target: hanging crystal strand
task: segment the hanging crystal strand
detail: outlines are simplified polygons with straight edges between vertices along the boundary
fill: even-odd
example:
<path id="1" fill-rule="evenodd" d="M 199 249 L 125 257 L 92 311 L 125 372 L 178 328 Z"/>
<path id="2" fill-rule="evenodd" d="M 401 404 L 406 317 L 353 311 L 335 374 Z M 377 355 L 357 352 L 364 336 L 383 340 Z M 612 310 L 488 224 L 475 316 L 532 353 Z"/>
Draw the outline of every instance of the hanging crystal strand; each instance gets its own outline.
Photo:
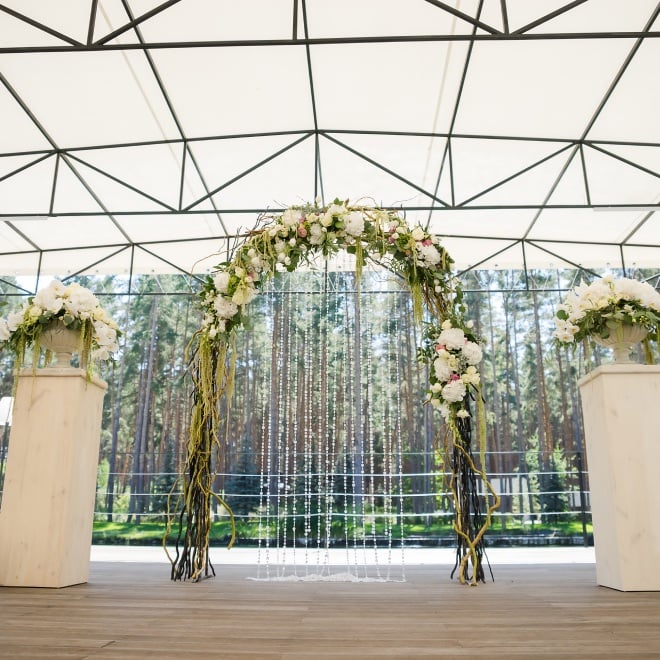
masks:
<path id="1" fill-rule="evenodd" d="M 383 391 L 381 415 L 381 420 L 383 443 L 383 511 L 385 532 L 387 540 L 387 571 L 386 578 L 388 581 L 391 577 L 392 544 L 391 506 L 392 492 L 391 415 L 390 395 L 392 383 L 396 388 L 400 385 L 393 378 L 390 354 L 392 346 L 391 336 L 386 327 L 387 320 L 385 320 L 382 327 L 382 333 L 385 338 L 384 354 L 386 358 L 387 372 L 387 378 L 383 378 Z M 392 294 L 386 294 L 386 305 L 391 309 Z"/>
<path id="2" fill-rule="evenodd" d="M 346 407 L 346 400 L 351 401 L 347 376 L 350 372 L 350 366 L 346 366 L 345 356 L 350 354 L 347 344 L 347 337 L 351 335 L 347 331 L 347 300 L 344 294 L 341 308 L 337 307 L 337 313 L 341 309 L 341 315 L 345 322 L 341 324 L 342 331 L 338 349 L 342 352 L 340 360 L 336 354 L 332 356 L 333 364 L 339 365 L 335 371 L 335 386 L 333 400 L 342 403 L 342 407 L 335 405 L 333 427 L 337 433 L 337 446 L 341 448 L 342 456 L 342 473 L 341 477 L 343 485 L 342 496 L 342 518 L 345 550 L 346 556 L 345 562 L 347 573 L 352 576 L 353 572 L 350 553 L 351 549 L 350 538 L 354 527 L 351 516 L 351 498 L 349 492 L 349 458 L 350 446 L 348 440 L 349 431 L 348 426 L 348 417 Z M 339 287 L 344 281 L 343 277 L 335 273 L 335 291 L 339 292 Z M 340 397 L 339 392 L 343 393 Z"/>
<path id="3" fill-rule="evenodd" d="M 376 450 L 374 440 L 374 391 L 373 386 L 375 375 L 373 367 L 373 321 L 372 302 L 376 293 L 362 297 L 366 300 L 361 302 L 365 309 L 366 323 L 363 322 L 363 335 L 366 340 L 366 369 L 367 397 L 365 412 L 370 411 L 365 420 L 367 434 L 369 465 L 369 505 L 371 512 L 371 536 L 373 555 L 373 562 L 375 567 L 376 577 L 380 578 L 380 569 L 378 557 L 377 524 L 378 516 L 376 506 Z"/>
<path id="4" fill-rule="evenodd" d="M 280 467 L 282 451 L 282 426 L 284 422 L 283 400 L 284 396 L 284 359 L 286 339 L 285 332 L 285 318 L 289 316 L 288 302 L 290 298 L 283 290 L 280 294 L 280 313 L 276 317 L 278 324 L 276 335 L 278 339 L 277 351 L 272 362 L 277 393 L 277 399 L 273 402 L 272 421 L 273 431 L 270 438 L 271 456 L 269 476 L 271 507 L 274 503 L 274 519 L 275 531 L 274 540 L 276 559 L 276 575 L 280 575 L 280 554 L 281 522 L 280 518 L 281 510 L 281 484 Z"/>
<path id="5" fill-rule="evenodd" d="M 294 575 L 297 577 L 297 561 L 296 552 L 297 530 L 296 526 L 297 518 L 297 499 L 298 495 L 297 491 L 298 469 L 298 434 L 299 430 L 298 415 L 298 410 L 299 362 L 299 333 L 295 326 L 292 335 L 292 346 L 291 361 L 293 364 L 293 372 L 290 376 L 289 384 L 290 394 L 290 414 L 292 429 L 292 435 L 291 439 L 292 449 L 292 463 L 291 468 L 292 474 L 290 482 L 289 500 L 290 504 L 292 548 L 292 559 Z"/>
<path id="6" fill-rule="evenodd" d="M 330 439 L 328 435 L 328 376 L 327 357 L 328 337 L 326 332 L 328 307 L 328 290 L 325 272 L 318 274 L 316 278 L 320 285 L 318 289 L 317 304 L 313 309 L 319 316 L 317 327 L 318 336 L 316 341 L 317 353 L 316 364 L 318 395 L 316 399 L 320 408 L 318 412 L 318 450 L 319 494 L 318 526 L 319 536 L 324 535 L 321 543 L 323 550 L 323 557 L 321 574 L 329 574 L 330 566 L 330 539 L 331 527 L 328 515 L 330 490 L 329 473 Z"/>
<path id="7" fill-rule="evenodd" d="M 312 446 L 311 419 L 310 411 L 311 407 L 310 384 L 312 368 L 310 333 L 310 319 L 306 318 L 304 324 L 304 331 L 303 350 L 305 366 L 303 380 L 304 391 L 303 396 L 304 404 L 303 408 L 304 438 L 304 532 L 305 558 L 305 577 L 309 576 L 309 552 L 311 529 L 311 510 L 313 463 Z"/>
<path id="8" fill-rule="evenodd" d="M 282 377 L 280 381 L 281 403 L 281 431 L 280 436 L 281 440 L 278 446 L 278 455 L 280 463 L 280 468 L 278 478 L 278 522 L 281 526 L 281 550 L 282 554 L 281 565 L 281 574 L 285 575 L 287 567 L 288 526 L 289 500 L 288 496 L 290 448 L 289 433 L 291 415 L 291 365 L 293 355 L 291 349 L 292 336 L 294 335 L 292 318 L 294 317 L 296 305 L 292 298 L 292 294 L 288 292 L 286 296 L 287 301 L 286 310 L 286 316 L 287 324 L 282 354 L 285 358 L 282 371 Z M 284 458 L 284 464 L 282 470 L 282 454 Z"/>
<path id="9" fill-rule="evenodd" d="M 269 396 L 264 395 L 262 423 L 262 448 L 261 455 L 260 488 L 261 494 L 259 512 L 259 538 L 258 561 L 259 566 L 258 577 L 261 577 L 261 553 L 262 545 L 266 547 L 264 555 L 267 580 L 270 576 L 270 491 L 271 448 L 272 426 L 271 401 Z M 276 319 L 275 311 L 276 303 L 274 290 L 270 288 L 267 294 L 267 301 L 268 319 Z M 262 392 L 266 393 L 270 392 L 269 371 L 264 368 L 263 373 Z M 274 348 L 271 344 L 271 365 Z M 266 518 L 264 526 L 263 520 L 264 512 Z M 274 324 L 271 332 L 275 333 Z"/>
<path id="10" fill-rule="evenodd" d="M 359 304 L 354 276 L 353 280 L 352 301 L 353 323 L 348 339 L 350 367 L 349 377 L 350 381 L 350 394 L 349 401 L 354 402 L 350 409 L 351 419 L 353 468 L 352 472 L 353 482 L 353 516 L 356 527 L 354 535 L 355 549 L 355 564 L 358 577 L 360 568 L 366 569 L 366 534 L 364 510 L 363 485 L 364 473 L 363 443 L 361 423 L 360 350 L 360 323 Z M 358 558 L 358 548 L 361 548 L 362 562 Z"/>
<path id="11" fill-rule="evenodd" d="M 330 550 L 332 533 L 334 475 L 334 438 L 329 431 L 329 412 L 330 390 L 329 385 L 331 378 L 328 366 L 328 320 L 330 312 L 327 270 L 324 270 L 323 276 L 322 303 L 323 313 L 320 320 L 321 336 L 319 355 L 319 372 L 322 386 L 319 399 L 321 403 L 323 424 L 321 434 L 321 441 L 324 448 L 324 480 L 325 484 L 324 501 L 325 540 L 324 545 L 324 568 L 329 575 L 330 559 Z M 331 371 L 336 375 L 336 367 Z"/>
<path id="12" fill-rule="evenodd" d="M 399 519 L 401 544 L 401 579 L 405 582 L 404 532 L 405 526 L 403 496 L 404 491 L 403 486 L 403 454 L 401 400 L 401 396 L 400 387 L 396 387 L 396 412 L 397 416 L 395 440 L 396 440 L 396 450 L 398 485 L 398 504 L 397 511 Z M 395 349 L 395 383 L 401 383 L 401 352 Z M 397 307 L 397 312 L 394 316 L 394 335 L 397 339 L 400 335 L 400 326 L 399 322 L 401 309 L 405 309 L 405 305 L 399 304 Z M 401 302 L 401 296 L 406 294 L 399 294 L 399 302 Z"/>

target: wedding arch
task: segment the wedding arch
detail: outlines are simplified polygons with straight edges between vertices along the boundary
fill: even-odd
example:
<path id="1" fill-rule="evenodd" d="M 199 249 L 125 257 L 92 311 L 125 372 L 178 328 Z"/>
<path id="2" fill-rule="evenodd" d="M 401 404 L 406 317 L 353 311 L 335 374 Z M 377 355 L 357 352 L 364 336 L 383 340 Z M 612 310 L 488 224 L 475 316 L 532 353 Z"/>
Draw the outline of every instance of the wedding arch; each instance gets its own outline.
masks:
<path id="1" fill-rule="evenodd" d="M 232 526 L 231 548 L 236 533 L 231 508 L 213 489 L 215 459 L 221 449 L 219 441 L 231 397 L 236 366 L 236 332 L 243 324 L 246 308 L 267 281 L 279 271 L 291 272 L 319 255 L 330 257 L 342 250 L 354 255 L 358 283 L 367 258 L 385 267 L 401 278 L 410 290 L 415 323 L 422 324 L 427 310 L 427 319 L 417 358 L 428 366 L 429 382 L 424 403 L 432 406 L 444 420 L 437 435 L 448 477 L 447 486 L 454 504 L 453 528 L 456 534 L 456 561 L 454 572 L 462 583 L 473 584 L 483 580 L 484 535 L 500 502 L 485 474 L 485 419 L 478 366 L 482 357 L 481 342 L 467 316 L 462 291 L 451 270 L 452 259 L 439 241 L 420 226 L 410 227 L 398 211 L 348 203 L 337 199 L 327 207 L 314 204 L 290 207 L 280 214 L 262 216 L 259 223 L 227 261 L 218 265 L 217 270 L 206 278 L 199 296 L 204 319 L 189 345 L 192 382 L 191 428 L 184 471 L 178 482 L 182 494 L 178 501 L 170 504 L 164 545 L 176 524 L 175 557 L 170 556 L 172 580 L 199 580 L 215 572 L 209 558 L 209 541 L 214 500 L 228 511 Z M 475 422 L 479 427 L 481 461 L 475 461 L 472 431 Z"/>

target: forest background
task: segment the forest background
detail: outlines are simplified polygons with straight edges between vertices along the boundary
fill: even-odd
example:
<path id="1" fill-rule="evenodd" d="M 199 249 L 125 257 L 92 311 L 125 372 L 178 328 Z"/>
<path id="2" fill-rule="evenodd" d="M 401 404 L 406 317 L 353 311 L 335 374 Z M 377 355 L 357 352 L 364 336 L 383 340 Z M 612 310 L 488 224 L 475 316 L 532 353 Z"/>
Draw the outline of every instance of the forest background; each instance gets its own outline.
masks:
<path id="1" fill-rule="evenodd" d="M 331 486 L 336 495 L 359 483 L 375 510 L 388 478 L 380 474 L 388 460 L 391 480 L 394 444 L 401 449 L 394 466 L 400 506 L 395 534 L 411 545 L 450 543 L 451 510 L 438 443 L 441 420 L 424 401 L 426 382 L 424 368 L 415 358 L 423 330 L 413 324 L 410 296 L 396 280 L 380 269 L 367 269 L 358 288 L 354 272 L 318 270 L 282 274 L 250 305 L 249 320 L 238 338 L 236 384 L 227 427 L 221 435 L 222 448 L 216 486 L 233 508 L 238 522 L 239 542 L 254 544 L 264 503 L 266 455 L 278 456 L 292 447 L 292 457 L 311 436 L 338 443 L 334 454 L 344 481 Z M 592 543 L 588 480 L 578 386 L 579 376 L 609 357 L 601 348 L 592 351 L 586 363 L 581 351 L 557 346 L 552 339 L 553 315 L 565 292 L 581 280 L 592 281 L 594 274 L 576 270 L 548 271 L 469 271 L 461 276 L 471 317 L 486 343 L 481 371 L 487 409 L 486 470 L 502 500 L 490 535 L 491 543 Z M 201 319 L 195 304 L 195 280 L 185 275 L 153 275 L 70 277 L 95 292 L 122 330 L 121 349 L 115 364 L 102 369 L 109 386 L 104 405 L 95 512 L 95 542 L 155 542 L 162 533 L 170 491 L 178 491 L 177 478 L 183 468 L 189 421 L 191 384 L 187 372 L 187 346 Z M 2 315 L 21 306 L 30 288 L 20 279 L 1 277 L 0 299 L 7 302 Z M 347 457 L 347 438 L 359 433 L 361 428 L 371 456 L 359 464 Z M 0 397 L 11 397 L 13 383 L 11 355 L 0 354 Z M 0 418 L 0 492 L 5 471 L 10 427 Z M 227 517 L 218 509 L 214 540 L 224 541 L 228 528 Z M 388 442 L 379 420 L 387 418 L 396 431 L 397 443 Z M 652 274 L 640 271 L 633 276 L 644 280 Z M 316 414 L 304 409 L 320 405 Z"/>

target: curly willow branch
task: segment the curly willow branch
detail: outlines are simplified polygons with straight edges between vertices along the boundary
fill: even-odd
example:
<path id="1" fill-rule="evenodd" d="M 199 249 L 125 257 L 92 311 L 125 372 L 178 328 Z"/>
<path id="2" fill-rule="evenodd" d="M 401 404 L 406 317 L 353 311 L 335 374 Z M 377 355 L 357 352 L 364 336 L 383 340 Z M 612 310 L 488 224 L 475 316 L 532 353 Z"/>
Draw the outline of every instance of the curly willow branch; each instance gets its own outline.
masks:
<path id="1" fill-rule="evenodd" d="M 172 565 L 171 576 L 173 580 L 188 580 L 196 581 L 215 573 L 209 557 L 209 543 L 212 521 L 212 501 L 219 503 L 228 512 L 232 531 L 228 548 L 233 545 L 235 538 L 235 523 L 232 511 L 223 499 L 213 491 L 216 474 L 215 469 L 220 445 L 217 430 L 220 426 L 219 402 L 222 397 L 232 395 L 235 365 L 235 349 L 226 345 L 212 345 L 200 332 L 193 339 L 197 344 L 197 349 L 192 361 L 193 397 L 190 434 L 184 475 L 177 480 L 168 499 L 168 520 L 163 545 Z M 165 546 L 172 530 L 172 519 L 175 511 L 179 511 L 177 536 L 175 544 L 175 558 L 172 557 Z M 175 506 L 171 507 L 171 495 L 180 485 L 182 492 Z M 231 350 L 230 364 L 227 369 L 227 350 Z"/>
<path id="2" fill-rule="evenodd" d="M 449 458 L 449 475 L 446 480 L 455 505 L 455 513 L 453 528 L 457 536 L 456 562 L 451 577 L 458 573 L 458 578 L 461 583 L 475 586 L 479 581 L 485 582 L 483 563 L 485 551 L 484 534 L 490 526 L 493 512 L 500 506 L 500 499 L 488 479 L 485 470 L 485 412 L 479 390 L 477 390 L 477 416 L 480 433 L 480 457 L 481 469 L 475 465 L 472 449 L 472 433 L 470 417 L 458 418 L 455 423 L 449 420 L 443 443 L 445 457 Z M 486 511 L 484 516 L 482 511 L 477 478 L 481 479 L 484 489 L 483 495 Z M 469 405 L 466 400 L 465 407 L 467 411 Z"/>

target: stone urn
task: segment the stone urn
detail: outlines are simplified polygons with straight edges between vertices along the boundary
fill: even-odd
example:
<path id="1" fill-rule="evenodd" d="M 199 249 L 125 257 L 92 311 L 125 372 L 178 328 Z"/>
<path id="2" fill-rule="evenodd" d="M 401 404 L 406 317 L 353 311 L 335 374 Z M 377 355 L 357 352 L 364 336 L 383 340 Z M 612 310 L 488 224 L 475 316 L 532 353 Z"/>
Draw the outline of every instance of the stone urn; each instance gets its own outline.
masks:
<path id="1" fill-rule="evenodd" d="M 58 320 L 47 327 L 41 334 L 41 345 L 53 354 L 51 365 L 61 368 L 71 367 L 71 360 L 73 355 L 80 352 L 81 344 L 81 331 L 68 328 L 62 321 Z"/>
<path id="2" fill-rule="evenodd" d="M 631 348 L 645 338 L 648 332 L 644 326 L 631 324 L 618 324 L 616 327 L 612 328 L 610 334 L 607 338 L 603 338 L 597 335 L 593 336 L 594 341 L 601 346 L 613 349 L 614 363 L 621 364 L 628 364 L 634 362 L 630 357 Z"/>

